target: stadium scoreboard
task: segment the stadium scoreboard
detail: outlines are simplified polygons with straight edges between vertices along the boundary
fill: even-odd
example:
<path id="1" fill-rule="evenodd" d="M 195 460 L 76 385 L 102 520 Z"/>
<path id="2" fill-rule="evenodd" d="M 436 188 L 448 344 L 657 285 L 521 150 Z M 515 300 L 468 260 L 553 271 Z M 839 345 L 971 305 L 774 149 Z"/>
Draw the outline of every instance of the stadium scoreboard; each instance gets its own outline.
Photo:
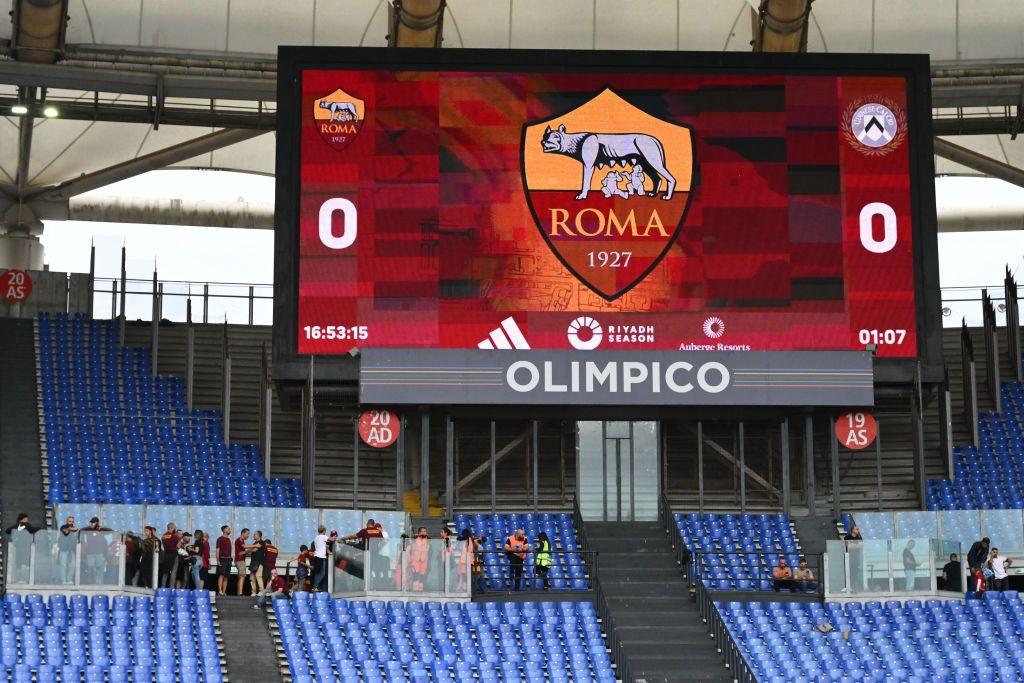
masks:
<path id="1" fill-rule="evenodd" d="M 926 359 L 937 355 L 938 299 L 928 66 L 927 57 L 886 55 L 764 55 L 746 54 L 281 48 L 279 75 L 275 355 L 345 356 L 357 349 L 436 349 L 660 352 L 873 351 L 877 359 Z"/>

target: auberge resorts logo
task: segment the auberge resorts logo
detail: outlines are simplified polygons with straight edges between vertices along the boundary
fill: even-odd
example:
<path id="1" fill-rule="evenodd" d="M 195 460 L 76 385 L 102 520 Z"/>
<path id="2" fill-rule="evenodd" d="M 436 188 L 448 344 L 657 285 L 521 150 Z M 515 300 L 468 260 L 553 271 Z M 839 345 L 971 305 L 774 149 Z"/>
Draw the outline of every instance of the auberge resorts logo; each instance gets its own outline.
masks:
<path id="1" fill-rule="evenodd" d="M 521 148 L 524 189 L 534 221 L 553 253 L 574 276 L 607 301 L 616 300 L 644 279 L 664 257 L 682 226 L 690 200 L 694 165 L 694 143 L 691 128 L 653 115 L 630 103 L 611 88 L 607 88 L 569 112 L 525 124 Z"/>

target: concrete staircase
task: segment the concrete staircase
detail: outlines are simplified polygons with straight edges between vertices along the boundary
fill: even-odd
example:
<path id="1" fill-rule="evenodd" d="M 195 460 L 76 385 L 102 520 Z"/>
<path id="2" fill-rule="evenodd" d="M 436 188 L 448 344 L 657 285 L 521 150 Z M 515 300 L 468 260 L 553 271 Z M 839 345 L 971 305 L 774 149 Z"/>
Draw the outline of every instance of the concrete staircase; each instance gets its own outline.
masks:
<path id="1" fill-rule="evenodd" d="M 228 679 L 232 683 L 247 683 L 281 681 L 281 669 L 276 645 L 272 636 L 266 611 L 251 609 L 255 601 L 250 597 L 216 596 L 215 608 L 223 645 Z"/>
<path id="2" fill-rule="evenodd" d="M 631 675 L 628 682 L 671 683 L 686 681 L 728 681 L 732 679 L 692 600 L 666 531 L 659 522 L 616 523 L 584 522 L 584 533 L 588 549 L 598 552 L 597 577 L 610 614 L 610 623 L 604 624 L 606 631 L 614 631 L 623 648 Z"/>

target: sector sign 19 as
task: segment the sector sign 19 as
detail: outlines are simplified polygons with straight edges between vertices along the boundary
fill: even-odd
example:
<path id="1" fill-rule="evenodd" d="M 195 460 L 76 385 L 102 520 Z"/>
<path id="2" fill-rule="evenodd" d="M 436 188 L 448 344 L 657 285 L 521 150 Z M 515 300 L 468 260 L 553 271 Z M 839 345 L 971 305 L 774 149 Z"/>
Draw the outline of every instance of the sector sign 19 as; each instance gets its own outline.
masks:
<path id="1" fill-rule="evenodd" d="M 705 57 L 675 68 L 484 66 L 375 63 L 372 57 L 355 68 L 294 62 L 293 127 L 278 144 L 289 145 L 294 263 L 296 353 L 341 354 L 364 348 L 743 351 L 750 350 L 861 350 L 872 344 L 878 357 L 914 357 L 919 351 L 915 188 L 920 181 L 912 152 L 915 124 L 929 111 L 914 111 L 907 71 L 776 68 L 752 61 L 746 68 L 709 68 Z"/>

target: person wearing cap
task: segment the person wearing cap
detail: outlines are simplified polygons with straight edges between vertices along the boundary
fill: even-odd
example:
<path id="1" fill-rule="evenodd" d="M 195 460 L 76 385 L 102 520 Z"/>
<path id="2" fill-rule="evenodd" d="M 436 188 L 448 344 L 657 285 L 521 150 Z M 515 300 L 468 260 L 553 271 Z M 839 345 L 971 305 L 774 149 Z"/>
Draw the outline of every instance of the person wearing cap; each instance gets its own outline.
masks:
<path id="1" fill-rule="evenodd" d="M 83 572 L 82 583 L 89 584 L 99 584 L 104 582 L 107 566 L 107 560 L 108 544 L 104 532 L 109 530 L 102 526 L 98 517 L 92 517 L 88 527 L 84 530 L 85 536 L 83 547 Z"/>

